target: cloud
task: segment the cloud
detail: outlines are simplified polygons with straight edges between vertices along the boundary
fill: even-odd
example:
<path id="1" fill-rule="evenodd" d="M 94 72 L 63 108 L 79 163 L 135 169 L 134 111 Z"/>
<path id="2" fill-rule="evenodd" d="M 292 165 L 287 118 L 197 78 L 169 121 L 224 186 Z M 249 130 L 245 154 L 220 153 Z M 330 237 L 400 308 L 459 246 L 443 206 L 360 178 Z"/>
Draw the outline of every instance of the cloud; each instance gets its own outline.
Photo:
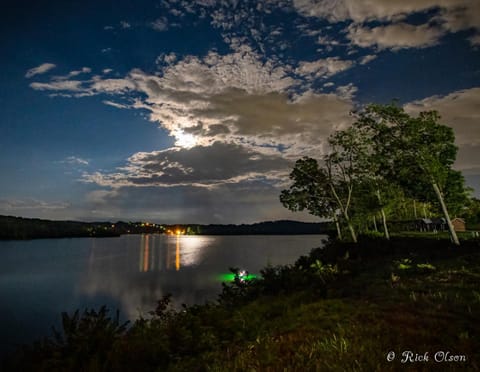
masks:
<path id="1" fill-rule="evenodd" d="M 117 94 L 119 95 L 131 90 L 135 89 L 135 84 L 131 81 L 127 79 L 103 79 L 99 76 L 95 76 L 89 80 L 66 80 L 62 78 L 57 78 L 47 83 L 31 82 L 30 87 L 35 90 L 45 91 L 62 92 L 60 95 L 67 97 L 81 97 L 90 96 L 103 93 L 110 94 Z"/>
<path id="2" fill-rule="evenodd" d="M 33 89 L 51 91 L 60 94 L 78 97 L 106 93 L 117 98 L 110 100 L 104 100 L 105 104 L 121 108 L 131 108 L 147 110 L 151 121 L 157 123 L 168 131 L 176 140 L 176 146 L 189 147 L 197 145 L 207 146 L 217 141 L 249 146 L 266 154 L 279 146 L 284 147 L 284 156 L 292 157 L 317 153 L 332 130 L 347 125 L 351 119 L 348 115 L 353 106 L 351 99 L 356 89 L 352 86 L 339 88 L 336 94 L 320 94 L 309 88 L 315 80 L 330 76 L 351 67 L 354 62 L 332 57 L 312 62 L 303 62 L 296 67 L 265 58 L 245 45 L 239 45 L 234 53 L 222 55 L 212 50 L 202 58 L 190 56 L 177 60 L 166 54 L 170 63 L 161 67 L 159 72 L 151 74 L 135 69 L 122 79 L 105 79 L 97 76 L 85 81 L 54 81 L 47 83 L 31 83 Z"/>
<path id="3" fill-rule="evenodd" d="M 69 93 L 74 92 L 80 92 L 84 90 L 82 87 L 83 82 L 78 80 L 59 80 L 57 81 L 53 81 L 46 83 L 32 82 L 29 86 L 35 90 L 46 91 L 68 91 Z"/>
<path id="4" fill-rule="evenodd" d="M 455 131 L 457 144 L 461 145 L 470 144 L 480 145 L 480 125 L 477 124 L 480 122 L 480 114 L 479 110 L 480 104 L 480 87 L 476 87 L 468 89 L 456 91 L 444 96 L 434 96 L 409 103 L 404 107 L 408 112 L 415 113 L 428 110 L 437 110 L 441 116 L 441 122 L 452 127 Z"/>
<path id="5" fill-rule="evenodd" d="M 90 191 L 86 201 L 92 210 L 106 211 L 122 217 L 141 218 L 148 215 L 157 220 L 172 223 L 198 222 L 207 223 L 240 223 L 293 217 L 278 201 L 278 196 L 286 181 L 293 162 L 284 158 L 278 150 L 273 154 L 266 154 L 244 145 L 216 142 L 209 146 L 197 146 L 189 149 L 181 148 L 174 148 L 158 151 L 136 153 L 129 158 L 125 167 L 118 168 L 116 172 L 85 174 L 84 181 L 98 185 L 106 189 Z M 296 219 L 313 220 L 312 216 L 300 213 L 295 215 Z M 157 206 L 153 212 L 151 206 Z"/>
<path id="6" fill-rule="evenodd" d="M 323 94 L 304 88 L 305 80 L 312 81 L 318 78 L 310 75 L 301 79 L 296 78 L 293 67 L 265 59 L 248 47 L 239 46 L 235 52 L 224 55 L 212 51 L 202 58 L 188 56 L 179 60 L 172 60 L 155 74 L 149 74 L 139 70 L 132 70 L 125 78 L 111 81 L 99 79 L 86 85 L 84 92 L 109 92 L 116 98 L 105 102 L 110 105 L 148 110 L 150 120 L 165 128 L 176 140 L 176 147 L 158 151 L 133 154 L 124 165 L 112 172 L 84 173 L 83 181 L 102 187 L 88 196 L 94 210 L 107 210 L 123 215 L 142 214 L 153 205 L 161 206 L 161 218 L 180 221 L 185 220 L 217 222 L 225 221 L 240 222 L 274 218 L 293 218 L 278 202 L 278 194 L 287 181 L 293 162 L 303 155 L 318 156 L 324 151 L 326 138 L 336 128 L 348 125 L 352 119 L 348 114 L 353 107 L 351 97 L 356 89 L 352 86 L 342 87 L 338 93 Z M 351 64 L 333 59 L 324 64 L 324 75 L 332 74 Z M 303 214 L 294 216 L 301 219 L 311 218 Z M 152 196 L 152 190 L 164 197 Z"/>
<path id="7" fill-rule="evenodd" d="M 169 23 L 167 18 L 165 17 L 161 17 L 150 23 L 150 26 L 153 30 L 161 32 L 163 31 L 167 31 L 169 27 Z"/>
<path id="8" fill-rule="evenodd" d="M 454 1 L 452 0 L 447 2 L 451 6 L 442 8 L 438 16 L 434 17 L 434 20 L 442 24 L 443 28 L 451 32 L 457 32 L 462 30 L 475 29 L 480 32 L 480 2 L 467 0 L 462 1 L 460 0 Z"/>
<path id="9" fill-rule="evenodd" d="M 85 92 L 94 94 L 105 93 L 110 93 L 121 94 L 127 91 L 135 90 L 135 83 L 128 79 L 115 79 L 111 78 L 107 79 L 103 79 L 97 76 L 91 80 L 86 82 L 90 85 L 87 85 L 84 89 Z"/>
<path id="10" fill-rule="evenodd" d="M 319 219 L 305 213 L 297 213 L 293 214 L 281 205 L 278 198 L 281 189 L 261 181 L 223 184 L 216 187 L 214 193 L 209 188 L 190 186 L 173 186 L 168 188 L 147 186 L 143 187 L 124 187 L 93 194 L 89 196 L 90 208 L 99 211 L 105 211 L 107 206 L 116 216 L 124 218 L 141 219 L 147 215 L 154 220 L 169 223 L 246 223 L 278 219 L 293 219 L 311 221 L 317 221 Z"/>
<path id="11" fill-rule="evenodd" d="M 370 28 L 353 24 L 348 27 L 348 32 L 347 37 L 351 40 L 352 44 L 365 48 L 375 47 L 379 50 L 386 49 L 398 50 L 408 48 L 424 48 L 436 45 L 444 34 L 443 30 L 437 27 L 426 25 L 416 26 L 404 23 L 398 23 L 389 25 Z"/>
<path id="12" fill-rule="evenodd" d="M 52 80 L 65 80 L 78 76 L 78 75 L 91 73 L 91 68 L 87 67 L 81 67 L 83 68 L 79 70 L 75 70 L 70 72 L 66 75 L 62 76 L 56 76 L 52 77 Z"/>
<path id="13" fill-rule="evenodd" d="M 352 100 L 358 90 L 358 89 L 353 83 L 349 83 L 349 84 L 342 86 L 337 87 L 336 92 L 337 95 L 347 100 Z"/>
<path id="14" fill-rule="evenodd" d="M 299 62 L 299 65 L 295 71 L 298 75 L 305 76 L 312 76 L 317 78 L 322 77 L 327 78 L 332 76 L 340 72 L 347 70 L 353 66 L 353 62 L 348 60 L 342 60 L 337 57 L 331 57 L 319 60 L 311 62 L 307 62 L 303 61 Z"/>
<path id="15" fill-rule="evenodd" d="M 364 65 L 367 64 L 377 58 L 377 56 L 375 55 L 364 55 L 360 60 L 360 65 Z"/>
<path id="16" fill-rule="evenodd" d="M 246 136 L 251 143 L 258 143 L 257 134 L 264 138 L 273 138 L 279 140 L 280 136 L 289 137 L 289 142 L 297 142 L 303 137 L 307 138 L 312 131 L 326 133 L 332 128 L 346 122 L 342 112 L 348 113 L 351 103 L 335 95 L 316 95 L 309 92 L 295 96 L 302 99 L 291 100 L 289 91 L 305 85 L 304 79 L 298 80 L 291 76 L 292 67 L 269 60 L 261 62 L 260 56 L 248 48 L 240 46 L 237 52 L 227 55 L 222 55 L 212 52 L 202 59 L 195 57 L 188 57 L 171 66 L 163 69 L 163 75 L 157 76 L 146 74 L 138 70 L 132 71 L 130 77 L 136 84 L 138 90 L 146 94 L 146 99 L 136 103 L 136 107 L 150 110 L 150 120 L 158 122 L 176 136 L 186 131 L 202 138 L 200 143 L 207 144 L 214 139 L 210 138 L 214 133 L 234 142 Z M 330 76 L 352 66 L 352 61 L 343 61 L 335 57 L 310 63 L 302 63 L 295 72 L 310 81 L 323 76 Z M 322 125 L 317 124 L 320 120 L 320 114 L 325 118 Z M 332 115 L 327 114 L 330 107 Z"/>
<path id="17" fill-rule="evenodd" d="M 292 66 L 264 56 L 246 45 L 237 44 L 233 53 L 221 54 L 213 50 L 202 57 L 188 56 L 164 55 L 157 71 L 149 74 L 136 68 L 120 79 L 109 79 L 98 76 L 66 85 L 69 81 L 55 81 L 33 84 L 32 88 L 80 97 L 86 95 L 109 94 L 111 98 L 103 102 L 114 107 L 147 110 L 149 120 L 164 128 L 176 141 L 175 147 L 157 151 L 133 154 L 123 166 L 111 172 L 103 171 L 84 173 L 82 180 L 101 188 L 89 195 L 88 202 L 92 204 L 92 211 L 108 211 L 128 216 L 140 213 L 154 205 L 161 205 L 162 216 L 178 216 L 179 220 L 189 217 L 195 220 L 218 222 L 222 214 L 227 221 L 245 221 L 293 216 L 278 203 L 278 194 L 287 181 L 293 162 L 303 155 L 320 156 L 326 149 L 326 139 L 334 129 L 347 126 L 352 120 L 348 113 L 353 109 L 352 98 L 356 89 L 353 85 L 341 86 L 336 92 L 327 94 L 312 89 L 313 83 L 351 67 L 353 62 L 331 57 L 309 65 L 305 64 Z M 159 198 L 150 195 L 153 189 L 166 195 Z"/>
<path id="18" fill-rule="evenodd" d="M 469 176 L 473 175 L 478 177 L 480 174 L 480 163 L 478 159 L 480 159 L 480 144 L 465 144 L 460 146 L 455 164 L 455 168 L 461 171 L 464 176 Z M 476 188 L 478 193 L 478 182 L 475 188 Z"/>
<path id="19" fill-rule="evenodd" d="M 332 46 L 337 46 L 341 44 L 338 40 L 334 39 L 333 38 L 329 36 L 322 35 L 318 37 L 317 42 L 317 43 L 321 45 Z M 311 32 L 310 33 L 311 35 Z"/>
<path id="20" fill-rule="evenodd" d="M 103 186 L 114 187 L 123 186 L 160 186 L 165 187 L 194 185 L 198 187 L 208 187 L 231 183 L 238 183 L 244 181 L 262 180 L 275 183 L 284 178 L 286 170 L 292 163 L 282 158 L 280 154 L 270 155 L 259 152 L 245 146 L 218 142 L 214 142 L 211 146 L 198 146 L 187 149 L 183 148 L 172 148 L 160 151 L 136 153 L 129 158 L 126 166 L 119 169 L 118 173 L 106 174 L 96 173 L 92 175 L 86 174 L 84 178 L 85 182 L 93 182 Z"/>
<path id="21" fill-rule="evenodd" d="M 172 52 L 167 54 L 163 53 L 157 57 L 156 62 L 158 64 L 167 63 L 165 64 L 170 64 L 174 63 L 177 59 L 177 55 L 174 53 Z"/>
<path id="22" fill-rule="evenodd" d="M 390 21 L 398 21 L 413 13 L 424 12 L 428 10 L 441 9 L 442 20 L 456 13 L 458 19 L 473 20 L 469 22 L 464 21 L 465 26 L 474 24 L 479 28 L 478 13 L 474 13 L 478 6 L 477 2 L 469 0 L 391 0 L 387 1 L 381 0 L 338 0 L 334 1 L 328 0 L 293 0 L 294 8 L 300 13 L 306 16 L 323 18 L 333 22 L 352 20 L 358 23 L 375 20 Z"/>
<path id="23" fill-rule="evenodd" d="M 107 105 L 121 109 L 131 108 L 129 107 L 131 106 L 123 104 L 115 102 L 108 100 L 104 100 L 101 102 Z"/>
<path id="24" fill-rule="evenodd" d="M 120 25 L 122 29 L 127 29 L 131 28 L 131 24 L 126 21 L 122 20 L 121 22 L 120 20 Z"/>
<path id="25" fill-rule="evenodd" d="M 48 202 L 36 199 L 6 199 L 2 198 L 0 201 L 0 210 L 3 213 L 8 213 L 16 211 L 37 210 L 50 210 L 65 209 L 71 206 L 67 203 L 63 202 Z"/>
<path id="26" fill-rule="evenodd" d="M 30 69 L 26 72 L 25 76 L 26 78 L 30 78 L 36 75 L 43 74 L 52 69 L 56 67 L 56 65 L 51 63 L 44 63 L 36 67 Z"/>
<path id="27" fill-rule="evenodd" d="M 470 42 L 472 46 L 479 46 L 480 44 L 480 34 L 476 34 L 474 35 L 468 39 Z"/>
<path id="28" fill-rule="evenodd" d="M 349 38 L 357 45 L 365 47 L 376 46 L 380 49 L 399 49 L 413 47 L 424 47 L 436 44 L 441 36 L 450 32 L 457 32 L 463 30 L 475 30 L 480 31 L 480 2 L 468 0 L 340 0 L 333 1 L 327 0 L 293 0 L 293 7 L 303 16 L 321 18 L 333 23 L 337 22 L 354 21 L 349 30 Z M 410 25 L 404 22 L 409 15 L 424 13 L 429 19 L 422 25 Z M 371 27 L 365 24 L 379 20 L 383 25 Z M 395 37 L 399 37 L 399 41 L 395 43 Z"/>
<path id="29" fill-rule="evenodd" d="M 66 158 L 63 160 L 59 162 L 64 163 L 66 163 L 72 165 L 89 165 L 89 161 L 85 159 L 78 157 L 74 156 L 70 156 Z"/>
<path id="30" fill-rule="evenodd" d="M 194 14 L 200 19 L 210 19 L 210 25 L 219 30 L 225 42 L 233 47 L 237 40 L 242 39 L 242 43 L 249 42 L 254 48 L 264 52 L 267 48 L 273 51 L 280 53 L 289 47 L 285 40 L 279 41 L 277 37 L 281 31 L 278 27 L 271 25 L 265 18 L 265 14 L 271 14 L 275 11 L 282 10 L 287 10 L 289 1 L 283 0 L 259 0 L 254 2 L 248 1 L 241 1 L 219 0 L 207 1 L 203 1 L 180 1 L 175 4 L 175 13 L 177 12 L 182 16 L 188 13 Z M 172 13 L 171 4 L 164 6 L 168 12 Z"/>

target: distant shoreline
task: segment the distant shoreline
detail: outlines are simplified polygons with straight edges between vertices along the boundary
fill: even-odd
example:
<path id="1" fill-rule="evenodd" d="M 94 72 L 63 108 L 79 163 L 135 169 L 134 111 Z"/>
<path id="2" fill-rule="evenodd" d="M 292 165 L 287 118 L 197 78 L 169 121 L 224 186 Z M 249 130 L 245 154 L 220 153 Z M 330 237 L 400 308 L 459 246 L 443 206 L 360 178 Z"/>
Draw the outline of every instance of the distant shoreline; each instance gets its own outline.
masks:
<path id="1" fill-rule="evenodd" d="M 211 224 L 207 225 L 197 224 L 176 224 L 172 225 L 143 222 L 93 222 L 57 221 L 8 216 L 0 216 L 0 241 L 15 240 L 52 239 L 95 237 L 117 237 L 130 234 L 146 234 L 189 235 L 216 235 L 220 236 L 245 235 L 318 235 L 327 234 L 332 231 L 332 226 L 327 222 L 313 223 L 285 220 L 236 225 L 232 224 Z"/>

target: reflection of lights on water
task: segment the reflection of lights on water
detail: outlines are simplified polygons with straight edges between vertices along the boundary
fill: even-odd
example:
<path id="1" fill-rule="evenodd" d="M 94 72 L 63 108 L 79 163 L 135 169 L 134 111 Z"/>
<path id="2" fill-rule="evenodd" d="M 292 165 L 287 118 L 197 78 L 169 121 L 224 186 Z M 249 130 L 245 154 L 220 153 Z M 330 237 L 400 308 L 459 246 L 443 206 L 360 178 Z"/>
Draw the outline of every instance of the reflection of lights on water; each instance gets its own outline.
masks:
<path id="1" fill-rule="evenodd" d="M 150 247 L 151 243 L 150 242 L 150 235 L 141 235 L 140 249 L 139 272 L 147 272 L 154 268 L 154 246 Z"/>
<path id="2" fill-rule="evenodd" d="M 209 246 L 213 238 L 209 237 L 183 235 L 179 237 L 180 242 L 180 246 L 181 262 L 183 266 L 188 266 L 197 265 L 200 263 L 200 259 L 203 254 L 204 249 Z"/>
<path id="3" fill-rule="evenodd" d="M 143 271 L 145 272 L 149 271 L 149 235 L 147 235 L 145 236 L 144 245 L 144 260 Z"/>
<path id="4" fill-rule="evenodd" d="M 141 238 L 139 251 L 140 255 L 139 262 L 139 271 L 142 272 L 143 272 L 144 258 L 144 235 L 142 235 Z"/>
<path id="5" fill-rule="evenodd" d="M 142 235 L 140 245 L 139 272 L 145 272 L 158 270 L 164 267 L 169 270 L 175 261 L 175 270 L 179 271 L 181 267 L 196 265 L 200 264 L 200 259 L 204 254 L 205 248 L 209 246 L 213 238 L 209 237 L 183 235 L 184 231 L 177 230 L 174 236 L 169 236 Z M 175 248 L 175 259 L 173 256 Z M 175 244 L 172 243 L 175 238 Z M 156 239 L 157 244 L 155 244 L 155 237 Z M 164 265 L 161 264 L 164 260 Z"/>
<path id="6" fill-rule="evenodd" d="M 176 266 L 176 271 L 179 271 L 180 267 L 180 241 L 179 234 L 177 231 L 176 246 L 176 262 L 175 260 Z"/>

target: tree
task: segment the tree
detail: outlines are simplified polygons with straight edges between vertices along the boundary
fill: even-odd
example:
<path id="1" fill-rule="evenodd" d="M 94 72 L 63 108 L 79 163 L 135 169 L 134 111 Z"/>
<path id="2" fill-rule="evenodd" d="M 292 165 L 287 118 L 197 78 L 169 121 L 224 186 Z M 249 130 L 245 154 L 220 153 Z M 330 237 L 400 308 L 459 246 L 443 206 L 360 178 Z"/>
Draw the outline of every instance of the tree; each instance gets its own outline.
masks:
<path id="1" fill-rule="evenodd" d="M 336 211 L 336 204 L 329 191 L 328 180 L 325 170 L 320 168 L 316 160 L 308 157 L 305 157 L 296 161 L 294 168 L 290 174 L 290 179 L 294 181 L 288 190 L 283 190 L 280 195 L 280 200 L 285 207 L 293 211 L 300 211 L 307 210 L 311 214 L 321 218 L 333 218 L 339 239 L 342 239 L 342 235 L 339 222 Z"/>
<path id="2" fill-rule="evenodd" d="M 294 181 L 293 185 L 287 190 L 283 190 L 280 196 L 280 199 L 284 206 L 293 211 L 306 209 L 312 214 L 321 217 L 332 218 L 335 222 L 340 238 L 341 234 L 337 212 L 338 210 L 349 230 L 352 241 L 357 242 L 357 237 L 349 213 L 352 201 L 353 187 L 353 173 L 351 170 L 351 161 L 340 152 L 335 151 L 325 156 L 324 159 L 325 167 L 320 167 L 316 159 L 305 157 L 298 160 L 295 165 L 290 175 L 290 179 Z"/>
<path id="3" fill-rule="evenodd" d="M 454 134 L 451 128 L 438 123 L 440 116 L 436 111 L 421 112 L 418 117 L 412 117 L 401 108 L 393 104 L 388 105 L 369 105 L 360 116 L 360 126 L 368 131 L 375 145 L 375 151 L 380 166 L 379 170 L 384 178 L 392 180 L 401 186 L 407 196 L 424 201 L 429 200 L 433 191 L 445 218 L 453 243 L 459 246 L 459 241 L 451 222 L 447 206 L 448 202 L 453 200 L 452 190 L 455 196 L 466 194 L 462 175 L 452 170 L 452 166 L 456 158 L 457 148 L 454 143 Z M 451 186 L 455 184 L 455 191 Z M 449 198 L 446 203 L 447 194 Z"/>
<path id="4" fill-rule="evenodd" d="M 349 183 L 355 182 L 357 190 L 361 186 L 362 192 L 356 194 L 357 205 L 369 206 L 370 213 L 374 213 L 379 212 L 382 218 L 382 225 L 386 239 L 389 239 L 389 234 L 386 217 L 385 208 L 386 204 L 382 195 L 382 189 L 387 191 L 389 184 L 381 175 L 379 171 L 381 162 L 379 161 L 374 140 L 367 128 L 369 128 L 356 121 L 350 128 L 341 131 L 337 131 L 330 137 L 329 142 L 334 151 L 342 153 L 344 161 L 347 160 L 350 177 Z M 357 200 L 361 198 L 366 199 L 362 202 Z M 375 200 L 370 199 L 373 194 Z"/>
<path id="5" fill-rule="evenodd" d="M 466 220 L 467 226 L 470 225 L 476 225 L 480 224 L 480 199 L 473 197 L 471 200 L 470 198 L 467 208 L 464 212 L 464 216 Z"/>

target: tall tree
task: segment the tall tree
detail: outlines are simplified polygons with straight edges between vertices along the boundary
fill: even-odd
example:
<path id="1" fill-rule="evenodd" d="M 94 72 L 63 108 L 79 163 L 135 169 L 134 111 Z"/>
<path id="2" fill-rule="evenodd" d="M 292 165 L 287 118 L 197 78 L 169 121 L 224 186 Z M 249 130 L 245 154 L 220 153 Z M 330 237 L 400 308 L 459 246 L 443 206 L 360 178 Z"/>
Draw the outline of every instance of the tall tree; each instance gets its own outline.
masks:
<path id="1" fill-rule="evenodd" d="M 451 128 L 439 123 L 440 117 L 436 111 L 421 112 L 418 117 L 412 117 L 401 108 L 393 104 L 388 105 L 369 105 L 359 118 L 360 125 L 368 130 L 376 146 L 376 152 L 381 166 L 380 170 L 384 178 L 393 180 L 400 185 L 408 196 L 421 200 L 428 200 L 432 190 L 440 206 L 448 227 L 452 240 L 456 246 L 460 244 L 450 218 L 445 197 L 451 190 L 451 186 L 455 183 L 456 193 L 466 194 L 463 179 L 459 173 L 455 173 L 451 168 L 456 158 L 457 148 L 454 143 L 454 134 Z M 456 179 L 453 183 L 449 180 Z"/>
<path id="2" fill-rule="evenodd" d="M 332 181 L 326 169 L 320 167 L 316 159 L 305 157 L 296 161 L 294 168 L 290 174 L 290 178 L 293 182 L 289 189 L 281 191 L 280 200 L 285 207 L 293 211 L 298 211 L 307 210 L 311 214 L 322 218 L 330 218 L 334 220 L 338 236 L 341 240 L 342 235 L 337 212 L 339 208 L 338 203 L 332 192 L 332 189 L 341 194 L 338 185 L 331 185 Z"/>
<path id="3" fill-rule="evenodd" d="M 362 192 L 356 194 L 356 199 L 360 198 L 369 199 L 370 211 L 380 213 L 385 237 L 389 240 L 389 234 L 385 210 L 386 203 L 382 195 L 382 190 L 387 190 L 388 186 L 388 182 L 381 175 L 379 171 L 381 163 L 378 158 L 374 139 L 365 126 L 361 125 L 357 122 L 347 129 L 335 132 L 329 139 L 330 144 L 336 152 L 342 154 L 344 161 L 348 159 L 347 165 L 350 173 L 350 183 L 355 182 L 357 190 L 360 184 L 362 188 Z M 375 203 L 370 198 L 370 192 L 375 197 Z M 356 204 L 365 204 L 364 201 Z"/>

